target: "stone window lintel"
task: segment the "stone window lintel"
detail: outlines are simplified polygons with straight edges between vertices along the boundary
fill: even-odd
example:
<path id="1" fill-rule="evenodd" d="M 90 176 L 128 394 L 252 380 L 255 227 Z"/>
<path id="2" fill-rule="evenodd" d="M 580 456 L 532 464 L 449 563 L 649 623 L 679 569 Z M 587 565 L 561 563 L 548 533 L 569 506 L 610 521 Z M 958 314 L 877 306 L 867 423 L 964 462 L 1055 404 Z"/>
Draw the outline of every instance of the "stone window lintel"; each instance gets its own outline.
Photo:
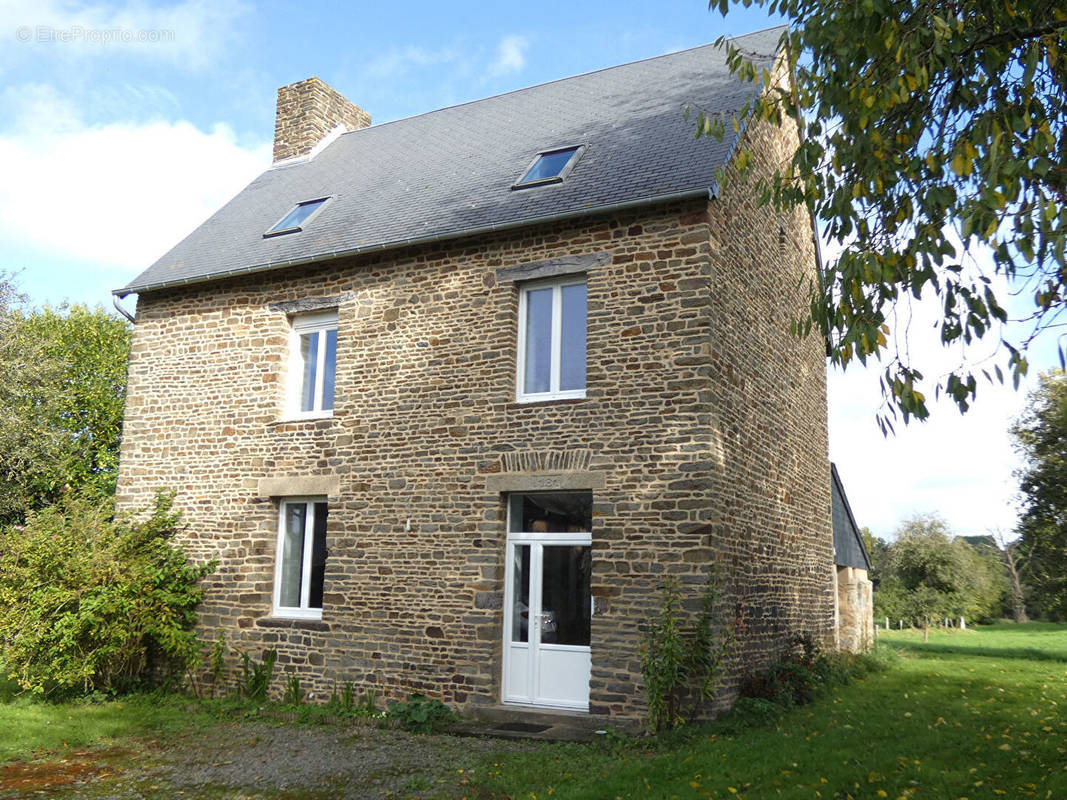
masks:
<path id="1" fill-rule="evenodd" d="M 496 279 L 498 283 L 535 280 L 585 272 L 597 267 L 610 263 L 612 256 L 608 251 L 522 263 L 496 270 Z"/>
<path id="2" fill-rule="evenodd" d="M 340 481 L 337 475 L 309 476 L 300 476 L 259 478 L 258 495 L 266 497 L 297 497 L 314 496 L 337 497 L 340 493 Z"/>
<path id="3" fill-rule="evenodd" d="M 340 295 L 302 298 L 297 300 L 272 303 L 268 306 L 270 310 L 291 315 L 337 309 L 341 305 L 356 299 L 357 293 L 346 293 Z"/>

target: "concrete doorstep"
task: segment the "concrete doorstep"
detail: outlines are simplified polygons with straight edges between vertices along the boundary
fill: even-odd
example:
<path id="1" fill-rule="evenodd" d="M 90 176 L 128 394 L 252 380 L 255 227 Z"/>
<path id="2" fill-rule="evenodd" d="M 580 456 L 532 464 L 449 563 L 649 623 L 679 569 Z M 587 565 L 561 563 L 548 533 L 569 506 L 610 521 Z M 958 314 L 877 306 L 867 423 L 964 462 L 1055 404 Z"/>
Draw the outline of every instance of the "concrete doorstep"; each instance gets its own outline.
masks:
<path id="1" fill-rule="evenodd" d="M 631 735 L 640 733 L 640 728 L 631 722 L 621 722 L 610 717 L 585 713 L 498 705 L 479 708 L 471 711 L 471 717 L 446 729 L 453 735 L 553 741 L 590 742 L 605 737 L 612 730 Z"/>

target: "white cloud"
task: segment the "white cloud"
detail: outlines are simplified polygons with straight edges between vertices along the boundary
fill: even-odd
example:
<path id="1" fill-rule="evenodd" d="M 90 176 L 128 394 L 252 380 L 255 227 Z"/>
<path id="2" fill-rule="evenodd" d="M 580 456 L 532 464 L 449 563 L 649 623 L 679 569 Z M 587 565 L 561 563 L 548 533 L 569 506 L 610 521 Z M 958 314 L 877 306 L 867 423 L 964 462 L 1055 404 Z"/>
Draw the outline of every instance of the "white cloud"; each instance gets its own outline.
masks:
<path id="1" fill-rule="evenodd" d="M 529 46 L 529 40 L 525 37 L 517 35 L 507 35 L 502 38 L 498 45 L 495 60 L 489 65 L 489 75 L 498 76 L 521 71 L 526 64 L 525 53 Z"/>
<path id="2" fill-rule="evenodd" d="M 270 164 L 269 144 L 250 149 L 239 146 L 231 128 L 221 124 L 205 132 L 184 121 L 85 125 L 75 107 L 50 87 L 37 85 L 11 88 L 0 99 L 16 109 L 15 126 L 0 132 L 0 163 L 4 163 L 4 179 L 0 184 L 0 248 L 22 252 L 30 250 L 54 256 L 57 261 L 90 262 L 93 269 L 110 269 L 131 277 L 149 265 Z"/>
<path id="3" fill-rule="evenodd" d="M 0 36 L 5 42 L 0 57 L 5 63 L 45 55 L 51 60 L 74 59 L 102 56 L 130 56 L 163 61 L 185 68 L 200 69 L 211 66 L 233 43 L 236 21 L 247 9 L 240 0 L 185 0 L 167 5 L 152 5 L 133 0 L 122 5 L 72 2 L 68 0 L 5 0 L 0 25 Z"/>
<path id="4" fill-rule="evenodd" d="M 432 50 L 418 46 L 408 46 L 401 48 L 396 48 L 368 62 L 363 71 L 369 76 L 380 78 L 400 78 L 415 69 L 457 62 L 459 58 L 458 52 L 451 49 Z"/>

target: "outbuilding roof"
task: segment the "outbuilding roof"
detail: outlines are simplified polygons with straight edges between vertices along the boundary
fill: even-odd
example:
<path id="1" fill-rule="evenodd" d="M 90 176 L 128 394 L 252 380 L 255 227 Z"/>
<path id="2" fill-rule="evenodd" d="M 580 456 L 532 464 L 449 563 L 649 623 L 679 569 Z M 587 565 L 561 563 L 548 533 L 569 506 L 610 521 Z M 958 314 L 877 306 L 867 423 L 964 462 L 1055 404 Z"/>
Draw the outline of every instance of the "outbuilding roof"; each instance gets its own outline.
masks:
<path id="1" fill-rule="evenodd" d="M 835 465 L 831 462 L 832 493 L 832 521 L 835 556 L 835 564 L 839 566 L 848 566 L 870 570 L 872 565 L 860 531 L 847 498 L 840 476 Z"/>
<path id="2" fill-rule="evenodd" d="M 724 48 L 708 45 L 573 77 L 346 133 L 309 159 L 274 165 L 135 279 L 114 293 L 124 295 L 344 256 L 714 192 L 716 172 L 731 156 L 737 136 L 695 139 L 693 122 L 685 120 L 684 109 L 729 113 L 741 109 L 755 89 L 730 75 Z M 538 153 L 578 145 L 584 148 L 563 182 L 513 189 Z M 264 233 L 302 202 L 330 197 L 303 231 L 264 238 Z M 759 62 L 772 60 L 784 28 L 777 27 L 732 40 Z"/>

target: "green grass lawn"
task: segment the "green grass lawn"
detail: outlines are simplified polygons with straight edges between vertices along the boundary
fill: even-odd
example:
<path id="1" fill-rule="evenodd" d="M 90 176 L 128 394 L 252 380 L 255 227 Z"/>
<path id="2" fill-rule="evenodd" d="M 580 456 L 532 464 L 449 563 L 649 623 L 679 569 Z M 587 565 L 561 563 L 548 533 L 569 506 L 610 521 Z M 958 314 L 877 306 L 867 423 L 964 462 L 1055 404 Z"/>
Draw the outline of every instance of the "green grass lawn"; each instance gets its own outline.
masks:
<path id="1" fill-rule="evenodd" d="M 50 703 L 24 698 L 17 698 L 0 705 L 0 765 L 7 761 L 30 758 L 48 752 L 66 752 L 90 746 L 105 747 L 123 744 L 132 739 L 148 736 L 162 738 L 213 722 L 211 717 L 190 707 L 189 700 L 182 698 L 161 698 L 146 696 L 108 702 Z"/>
<path id="2" fill-rule="evenodd" d="M 883 798 L 897 799 L 1067 798 L 1067 625 L 992 626 L 963 632 L 934 632 L 924 646 L 921 632 L 896 632 L 882 637 L 882 644 L 901 649 L 903 656 L 891 668 L 834 690 L 812 705 L 795 709 L 771 723 L 746 727 L 722 722 L 652 739 L 604 741 L 593 745 L 545 745 L 528 752 L 466 758 L 443 780 L 420 788 L 410 796 L 503 800 L 673 798 Z M 56 759 L 85 747 L 129 747 L 133 753 L 148 738 L 161 742 L 218 722 L 218 714 L 187 699 L 133 698 L 109 703 L 46 704 L 17 699 L 0 703 L 0 762 L 36 756 Z"/>
<path id="3" fill-rule="evenodd" d="M 891 643 L 896 647 L 927 653 L 953 653 L 1012 658 L 1022 658 L 1067 661 L 1067 624 L 1043 623 L 1011 624 L 1003 623 L 962 630 L 931 628 L 928 643 L 923 643 L 923 633 L 920 629 L 883 631 L 880 635 L 882 641 Z"/>
<path id="4" fill-rule="evenodd" d="M 728 727 L 712 725 L 677 736 L 619 746 L 550 745 L 531 753 L 502 757 L 466 772 L 455 789 L 455 797 L 535 799 L 558 797 L 573 800 L 611 798 L 847 798 L 1067 798 L 1067 664 L 1060 660 L 1067 647 L 1067 626 L 1034 624 L 1027 626 L 995 626 L 958 634 L 932 635 L 929 647 L 907 632 L 884 638 L 907 647 L 898 665 L 841 688 L 811 706 L 794 709 L 774 724 L 732 732 Z M 958 649 L 946 652 L 946 642 Z"/>

